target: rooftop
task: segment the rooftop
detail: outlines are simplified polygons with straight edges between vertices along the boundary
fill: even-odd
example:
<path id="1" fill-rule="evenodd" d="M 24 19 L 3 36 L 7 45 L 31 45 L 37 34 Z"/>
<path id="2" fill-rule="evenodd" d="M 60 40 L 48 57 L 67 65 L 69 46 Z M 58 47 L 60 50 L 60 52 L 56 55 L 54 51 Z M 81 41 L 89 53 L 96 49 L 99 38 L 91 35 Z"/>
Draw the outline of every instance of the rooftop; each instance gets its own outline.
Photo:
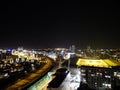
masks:
<path id="1" fill-rule="evenodd" d="M 109 68 L 117 66 L 120 66 L 120 62 L 116 61 L 117 60 L 105 59 L 78 59 L 78 60 L 76 64 L 76 65 L 81 66 L 86 66 L 99 67 Z"/>
<path id="2" fill-rule="evenodd" d="M 68 73 L 69 72 L 65 73 L 67 72 L 64 72 L 68 70 L 65 68 L 60 68 L 60 70 L 59 68 L 55 74 L 55 78 L 49 83 L 48 88 L 59 88 L 59 87 L 62 83 L 66 77 Z"/>

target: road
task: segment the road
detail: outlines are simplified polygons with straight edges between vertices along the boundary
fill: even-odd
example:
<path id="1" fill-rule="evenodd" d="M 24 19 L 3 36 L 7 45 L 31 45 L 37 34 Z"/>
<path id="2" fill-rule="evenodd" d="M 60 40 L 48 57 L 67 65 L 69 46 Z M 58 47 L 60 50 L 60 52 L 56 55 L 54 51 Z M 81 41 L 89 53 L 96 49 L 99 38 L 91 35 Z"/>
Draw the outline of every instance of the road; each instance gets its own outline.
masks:
<path id="1" fill-rule="evenodd" d="M 35 83 L 30 87 L 26 90 L 46 90 L 47 87 L 49 82 L 54 78 L 50 75 L 48 74 L 47 73 L 44 77 Z"/>
<path id="2" fill-rule="evenodd" d="M 47 87 L 50 81 L 52 81 L 55 76 L 51 75 L 54 74 L 59 67 L 58 63 L 56 63 L 54 67 L 47 73 L 49 74 L 46 74 L 43 78 L 39 80 L 30 87 L 29 86 L 28 90 L 47 90 Z"/>
<path id="3" fill-rule="evenodd" d="M 65 79 L 60 86 L 58 90 L 77 90 L 78 86 L 79 87 L 81 79 L 80 75 L 80 71 L 79 68 L 71 68 L 69 69 L 70 71 L 66 77 Z M 45 76 L 44 80 L 40 80 L 33 85 L 33 86 L 28 89 L 29 90 L 47 90 L 47 87 L 49 83 L 54 77 L 52 77 L 52 76 L 48 78 L 48 77 Z M 60 68 L 58 67 L 53 70 L 50 70 L 54 72 L 55 72 L 57 68 Z M 58 64 L 57 66 L 59 66 Z"/>
<path id="4" fill-rule="evenodd" d="M 21 79 L 19 79 L 16 81 L 15 82 L 13 85 L 6 87 L 6 89 L 4 90 L 20 90 L 27 84 L 29 84 L 33 81 L 39 77 L 47 70 L 52 66 L 52 64 L 51 60 L 47 58 L 47 60 L 46 58 L 47 64 L 45 64 L 42 68 L 38 70 L 34 73 L 30 74 L 28 77 Z"/>
<path id="5" fill-rule="evenodd" d="M 80 74 L 80 70 L 76 68 L 71 68 L 69 69 L 70 71 L 62 83 L 57 90 L 77 90 L 78 86 L 79 87 L 81 80 Z M 46 85 L 44 81 L 43 84 L 44 82 L 44 89 L 43 88 L 42 86 L 41 88 L 41 84 L 36 85 L 36 87 L 40 87 L 39 88 L 31 89 L 31 90 L 48 90 L 47 87 L 49 82 L 48 81 Z M 53 88 L 52 90 L 54 90 Z M 52 80 L 52 79 L 51 78 L 51 80 Z M 56 90 L 56 89 L 55 88 L 55 90 Z"/>

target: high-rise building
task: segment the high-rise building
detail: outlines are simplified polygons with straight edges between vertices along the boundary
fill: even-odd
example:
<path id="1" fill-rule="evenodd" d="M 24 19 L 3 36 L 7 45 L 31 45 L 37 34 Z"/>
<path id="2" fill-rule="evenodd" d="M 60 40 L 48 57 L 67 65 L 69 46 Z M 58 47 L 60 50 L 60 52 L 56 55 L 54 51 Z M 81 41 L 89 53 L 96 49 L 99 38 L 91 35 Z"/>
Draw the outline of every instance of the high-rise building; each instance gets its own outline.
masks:
<path id="1" fill-rule="evenodd" d="M 82 81 L 87 83 L 90 88 L 98 90 L 115 90 L 115 88 L 120 87 L 120 62 L 114 61 L 116 60 L 102 59 L 97 60 L 93 59 L 79 59 L 77 62 L 77 64 L 80 68 Z"/>
<path id="2" fill-rule="evenodd" d="M 75 45 L 73 45 L 69 47 L 69 51 L 72 51 L 70 52 L 75 53 Z"/>

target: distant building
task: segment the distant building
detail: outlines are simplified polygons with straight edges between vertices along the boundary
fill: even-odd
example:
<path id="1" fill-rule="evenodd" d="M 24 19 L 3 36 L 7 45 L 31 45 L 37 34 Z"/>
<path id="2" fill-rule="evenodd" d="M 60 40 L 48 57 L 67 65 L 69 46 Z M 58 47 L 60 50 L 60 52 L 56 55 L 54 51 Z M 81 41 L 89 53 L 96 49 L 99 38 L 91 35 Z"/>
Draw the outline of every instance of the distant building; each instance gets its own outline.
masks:
<path id="1" fill-rule="evenodd" d="M 18 51 L 22 51 L 23 49 L 23 47 L 18 47 Z"/>
<path id="2" fill-rule="evenodd" d="M 114 61 L 116 60 L 102 59 L 97 60 L 93 59 L 79 59 L 76 64 L 80 67 L 82 81 L 87 83 L 90 88 L 98 90 L 117 90 L 114 88 L 120 87 L 120 62 Z"/>
<path id="3" fill-rule="evenodd" d="M 75 53 L 75 45 L 73 45 L 69 47 L 69 51 L 72 51 L 70 52 Z"/>

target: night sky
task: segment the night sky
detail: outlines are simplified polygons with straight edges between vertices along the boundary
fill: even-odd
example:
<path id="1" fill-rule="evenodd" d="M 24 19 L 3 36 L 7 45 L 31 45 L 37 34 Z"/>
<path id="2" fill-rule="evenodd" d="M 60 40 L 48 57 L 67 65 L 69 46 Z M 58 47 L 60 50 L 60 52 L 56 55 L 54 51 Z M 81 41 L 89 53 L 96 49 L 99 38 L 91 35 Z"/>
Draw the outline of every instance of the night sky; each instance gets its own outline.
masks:
<path id="1" fill-rule="evenodd" d="M 70 45 L 74 45 L 79 48 L 85 48 L 89 45 L 93 48 L 120 48 L 120 32 L 119 34 L 120 26 L 120 19 L 119 6 L 118 2 L 114 2 L 111 0 L 105 2 L 99 1 L 94 1 L 88 0 L 90 1 L 79 0 L 79 2 L 74 1 L 76 0 L 68 1 L 54 0 L 50 0 L 26 1 L 26 0 L 23 2 L 17 1 L 13 2 L 9 1 L 9 2 L 2 3 L 0 14 L 1 14 L 0 21 L 0 48 L 9 47 L 15 48 L 19 46 L 22 46 L 26 48 L 47 48 L 60 47 L 64 47 L 68 48 Z"/>

